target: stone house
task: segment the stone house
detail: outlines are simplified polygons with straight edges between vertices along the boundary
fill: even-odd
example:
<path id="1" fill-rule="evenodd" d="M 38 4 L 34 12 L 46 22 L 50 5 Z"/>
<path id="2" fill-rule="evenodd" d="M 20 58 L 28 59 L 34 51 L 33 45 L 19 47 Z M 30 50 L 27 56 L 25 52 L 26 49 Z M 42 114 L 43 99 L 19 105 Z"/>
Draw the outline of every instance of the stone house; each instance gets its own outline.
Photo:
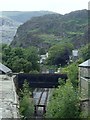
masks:
<path id="1" fill-rule="evenodd" d="M 82 112 L 83 110 L 86 116 L 90 115 L 90 59 L 84 62 L 79 65 L 79 78 L 80 82 L 79 86 L 80 84 L 80 88 L 81 102 L 81 106 Z"/>

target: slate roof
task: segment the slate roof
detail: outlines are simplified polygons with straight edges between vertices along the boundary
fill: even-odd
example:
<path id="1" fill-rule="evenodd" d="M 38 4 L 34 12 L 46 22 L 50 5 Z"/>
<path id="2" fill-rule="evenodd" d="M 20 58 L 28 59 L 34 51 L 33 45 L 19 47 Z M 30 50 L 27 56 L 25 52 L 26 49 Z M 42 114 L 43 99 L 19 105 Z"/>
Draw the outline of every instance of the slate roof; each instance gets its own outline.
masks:
<path id="1" fill-rule="evenodd" d="M 13 71 L 6 66 L 1 63 L 0 64 L 0 71 L 5 72 L 3 73 L 8 73 Z"/>
<path id="2" fill-rule="evenodd" d="M 79 67 L 81 67 L 90 68 L 90 59 L 88 59 L 88 60 L 80 64 Z"/>

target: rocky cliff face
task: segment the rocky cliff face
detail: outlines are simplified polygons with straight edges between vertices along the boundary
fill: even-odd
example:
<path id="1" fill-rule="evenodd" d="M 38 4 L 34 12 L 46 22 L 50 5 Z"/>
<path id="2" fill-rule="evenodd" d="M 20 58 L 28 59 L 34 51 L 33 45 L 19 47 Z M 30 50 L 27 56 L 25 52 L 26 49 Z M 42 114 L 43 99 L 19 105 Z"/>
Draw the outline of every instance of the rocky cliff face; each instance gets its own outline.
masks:
<path id="1" fill-rule="evenodd" d="M 2 11 L 4 12 L 0 12 L 0 16 L 3 16 L 1 17 L 0 18 L 0 35 L 1 39 L 0 37 L 0 43 L 3 43 L 10 44 L 13 39 L 14 35 L 15 36 L 18 26 L 27 21 L 28 20 L 29 20 L 33 17 L 38 16 L 42 16 L 46 14 L 53 14 L 53 12 L 45 11 L 26 11 L 28 12 L 20 11 Z"/>
<path id="2" fill-rule="evenodd" d="M 15 21 L 9 18 L 5 17 L 0 17 L 0 34 L 1 38 L 0 39 L 0 43 L 10 44 L 13 39 L 13 35 L 14 36 L 16 32 L 18 27 L 21 23 Z"/>

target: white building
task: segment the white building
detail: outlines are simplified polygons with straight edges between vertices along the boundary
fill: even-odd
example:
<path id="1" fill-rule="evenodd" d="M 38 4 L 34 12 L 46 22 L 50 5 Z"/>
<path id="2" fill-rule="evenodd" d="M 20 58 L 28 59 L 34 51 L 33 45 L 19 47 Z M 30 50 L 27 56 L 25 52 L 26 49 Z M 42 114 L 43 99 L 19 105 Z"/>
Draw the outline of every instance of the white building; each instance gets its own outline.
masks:
<path id="1" fill-rule="evenodd" d="M 74 61 L 77 60 L 77 59 L 79 55 L 78 50 L 76 49 L 74 50 L 72 50 L 72 58 Z"/>
<path id="2" fill-rule="evenodd" d="M 44 63 L 45 61 L 48 57 L 48 53 L 44 54 L 46 55 L 40 55 L 40 63 Z"/>

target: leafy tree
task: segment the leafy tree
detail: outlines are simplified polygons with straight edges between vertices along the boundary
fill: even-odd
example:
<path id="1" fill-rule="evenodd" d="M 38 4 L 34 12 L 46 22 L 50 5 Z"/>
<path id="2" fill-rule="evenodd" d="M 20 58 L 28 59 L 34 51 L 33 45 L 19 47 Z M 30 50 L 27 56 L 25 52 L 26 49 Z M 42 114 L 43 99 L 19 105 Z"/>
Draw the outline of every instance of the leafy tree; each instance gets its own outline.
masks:
<path id="1" fill-rule="evenodd" d="M 69 73 L 68 74 L 70 80 L 74 88 L 77 88 L 78 86 L 78 64 L 72 63 L 74 64 L 70 65 L 68 69 L 69 69 Z"/>
<path id="2" fill-rule="evenodd" d="M 11 47 L 6 45 L 5 43 L 3 46 L 2 44 L 2 62 L 6 62 L 7 60 L 8 58 L 9 60 L 11 49 Z"/>
<path id="3" fill-rule="evenodd" d="M 80 50 L 81 55 L 84 60 L 84 61 L 90 59 L 90 43 L 88 44 L 84 47 L 83 46 Z"/>
<path id="4" fill-rule="evenodd" d="M 19 72 L 22 71 L 26 73 L 28 73 L 31 69 L 32 71 L 32 64 L 33 63 L 29 62 L 23 58 L 18 58 L 18 56 L 16 60 L 16 57 L 14 57 L 12 65 L 12 69 L 15 73 L 15 71 Z"/>
<path id="5" fill-rule="evenodd" d="M 69 81 L 70 80 L 72 84 L 75 89 L 78 88 L 78 63 L 76 62 L 77 63 L 73 63 L 64 68 L 62 68 L 62 73 L 66 73 L 68 76 Z"/>
<path id="6" fill-rule="evenodd" d="M 49 53 L 48 64 L 53 65 L 60 65 L 61 63 L 61 67 L 62 66 L 68 63 L 69 59 L 69 55 L 71 54 L 71 51 L 73 47 L 72 44 L 66 43 L 62 44 L 54 45 L 54 46 L 50 48 Z"/>
<path id="7" fill-rule="evenodd" d="M 47 107 L 46 118 L 79 118 L 79 103 L 78 105 L 79 100 L 78 95 L 74 90 L 72 84 L 69 82 L 68 81 L 65 85 L 59 86 L 60 87 L 56 89 L 53 94 L 49 102 Z"/>
<path id="8" fill-rule="evenodd" d="M 32 63 L 26 60 L 26 61 L 23 67 L 24 72 L 27 73 L 30 71 L 32 71 Z"/>
<path id="9" fill-rule="evenodd" d="M 46 52 L 45 48 L 40 48 L 39 50 L 39 54 L 42 55 L 46 54 Z"/>
<path id="10" fill-rule="evenodd" d="M 21 90 L 20 97 L 20 114 L 25 118 L 31 118 L 29 117 L 33 116 L 34 110 L 34 106 L 33 101 L 31 97 L 31 94 L 28 82 L 25 80 L 23 85 L 23 89 Z"/>
<path id="11" fill-rule="evenodd" d="M 31 48 L 27 48 L 25 51 L 25 55 L 26 59 L 32 63 L 32 70 L 35 70 L 39 71 L 40 67 L 39 69 L 38 59 L 39 61 L 38 53 L 37 49 L 34 47 L 29 47 Z"/>
<path id="12" fill-rule="evenodd" d="M 39 69 L 38 59 L 39 60 L 37 52 L 37 49 L 33 47 L 27 48 L 28 49 L 18 48 L 11 48 L 10 46 L 4 45 L 2 47 L 2 52 L 3 50 L 2 54 L 2 58 L 3 64 L 4 64 L 10 68 L 11 68 L 13 72 L 18 72 L 22 71 L 26 73 L 30 73 L 28 72 L 35 70 L 39 71 L 40 67 Z"/>
<path id="13" fill-rule="evenodd" d="M 19 47 L 13 49 L 13 54 L 14 52 L 16 57 L 17 55 L 19 58 L 23 58 L 24 56 L 24 49 L 22 48 L 17 48 Z"/>

